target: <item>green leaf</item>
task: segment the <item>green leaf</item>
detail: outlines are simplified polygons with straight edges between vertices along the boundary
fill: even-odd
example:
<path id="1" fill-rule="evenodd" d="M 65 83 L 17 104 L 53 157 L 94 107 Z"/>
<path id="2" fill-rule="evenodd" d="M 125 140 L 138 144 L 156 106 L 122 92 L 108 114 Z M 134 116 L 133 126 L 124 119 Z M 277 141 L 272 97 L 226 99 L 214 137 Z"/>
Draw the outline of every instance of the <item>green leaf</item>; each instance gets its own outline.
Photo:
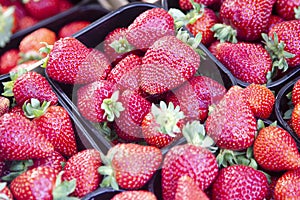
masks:
<path id="1" fill-rule="evenodd" d="M 264 128 L 265 128 L 265 126 L 264 122 L 260 119 L 258 119 L 257 124 L 257 130 L 259 131 Z"/>
<path id="2" fill-rule="evenodd" d="M 288 120 L 292 118 L 292 115 L 293 109 L 291 109 L 287 110 L 284 114 L 283 119 Z"/>
<path id="3" fill-rule="evenodd" d="M 1 182 L 0 185 L 0 192 L 6 187 L 7 183 L 5 182 Z"/>
<path id="4" fill-rule="evenodd" d="M 237 39 L 236 37 L 237 35 L 237 31 L 230 26 L 225 24 L 218 24 L 220 23 L 216 24 L 210 30 L 214 32 L 214 37 L 216 37 L 221 43 L 226 42 L 237 43 Z"/>
<path id="5" fill-rule="evenodd" d="M 104 99 L 101 105 L 101 110 L 102 108 L 105 112 L 104 113 L 104 118 L 107 117 L 107 120 L 111 122 L 115 120 L 115 117 L 119 118 L 118 117 L 120 116 L 120 112 L 124 111 L 125 109 L 120 101 L 119 103 L 118 101 L 119 95 L 119 91 L 115 91 L 112 95 L 111 98 Z"/>
<path id="6" fill-rule="evenodd" d="M 134 49 L 132 45 L 130 45 L 130 44 L 124 35 L 122 38 L 121 36 L 118 40 L 114 40 L 111 44 L 109 44 L 110 47 L 114 49 L 116 53 L 124 53 L 132 51 Z"/>
<path id="7" fill-rule="evenodd" d="M 64 181 L 62 182 L 54 188 L 52 192 L 53 198 L 54 200 L 61 199 L 66 199 L 66 197 L 75 191 L 76 185 L 76 179 L 72 179 L 71 181 Z M 75 198 L 74 196 L 73 199 Z M 79 199 L 78 197 L 77 199 Z"/>
<path id="8" fill-rule="evenodd" d="M 300 6 L 294 8 L 295 15 L 295 19 L 300 19 Z"/>
<path id="9" fill-rule="evenodd" d="M 0 200 L 9 200 L 10 199 L 6 194 L 2 193 L 0 193 Z"/>

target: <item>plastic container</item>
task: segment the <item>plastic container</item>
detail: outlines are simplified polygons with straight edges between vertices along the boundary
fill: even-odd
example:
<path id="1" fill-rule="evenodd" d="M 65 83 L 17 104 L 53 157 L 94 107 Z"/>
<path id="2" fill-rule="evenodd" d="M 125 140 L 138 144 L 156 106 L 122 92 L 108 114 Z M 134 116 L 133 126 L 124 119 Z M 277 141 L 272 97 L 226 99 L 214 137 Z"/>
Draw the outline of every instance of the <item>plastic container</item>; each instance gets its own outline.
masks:
<path id="1" fill-rule="evenodd" d="M 289 108 L 288 102 L 290 101 L 287 97 L 286 95 L 290 92 L 292 91 L 294 84 L 300 79 L 298 78 L 297 78 L 293 80 L 284 85 L 279 91 L 276 98 L 275 107 L 275 111 L 276 117 L 278 121 L 282 126 L 284 129 L 288 131 L 295 140 L 297 143 L 298 148 L 300 149 L 300 139 L 294 131 L 289 125 L 285 119 L 283 119 L 284 114 Z"/>
<path id="2" fill-rule="evenodd" d="M 17 48 L 18 48 L 19 44 L 24 37 L 30 33 L 38 29 L 43 27 L 48 28 L 53 31 L 57 33 L 63 26 L 71 22 L 78 20 L 84 20 L 92 22 L 100 18 L 108 13 L 109 11 L 105 9 L 98 4 L 82 5 L 80 5 L 88 2 L 82 2 L 70 9 L 47 19 L 41 21 L 29 28 L 19 31 L 12 35 L 10 41 L 4 48 L 0 48 L 0 56 L 6 51 L 10 49 Z"/>

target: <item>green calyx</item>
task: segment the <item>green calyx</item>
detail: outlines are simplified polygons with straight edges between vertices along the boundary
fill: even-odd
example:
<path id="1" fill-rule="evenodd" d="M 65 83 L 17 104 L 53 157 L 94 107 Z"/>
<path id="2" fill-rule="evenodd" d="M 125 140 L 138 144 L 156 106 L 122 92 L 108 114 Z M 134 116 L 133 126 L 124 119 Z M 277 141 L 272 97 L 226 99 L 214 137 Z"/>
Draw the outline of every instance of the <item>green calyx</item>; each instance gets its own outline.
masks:
<path id="1" fill-rule="evenodd" d="M 196 146 L 200 146 L 204 148 L 208 149 L 213 153 L 215 153 L 217 151 L 218 147 L 215 146 L 215 143 L 212 138 L 207 135 L 206 134 L 205 129 L 203 124 L 202 124 L 198 121 L 194 121 L 192 122 L 187 122 L 183 128 L 182 132 L 188 144 L 191 144 Z"/>
<path id="2" fill-rule="evenodd" d="M 8 97 L 12 97 L 14 96 L 13 91 L 14 84 L 17 78 L 21 76 L 26 73 L 28 72 L 26 71 L 28 70 L 20 68 L 22 69 L 20 69 L 16 72 L 11 72 L 10 75 L 11 81 L 5 82 L 2 83 L 4 87 L 4 92 L 2 94 L 3 96 Z"/>
<path id="3" fill-rule="evenodd" d="M 125 36 L 124 37 L 120 37 L 118 40 L 114 40 L 113 42 L 109 44 L 110 47 L 114 49 L 116 53 L 124 53 L 129 52 L 133 50 L 133 46 L 129 43 Z"/>
<path id="4" fill-rule="evenodd" d="M 36 52 L 32 51 L 31 52 L 23 53 L 21 53 L 19 54 L 21 58 L 18 60 L 18 64 L 22 64 L 28 61 L 37 60 L 38 60 L 42 59 L 41 55 Z"/>
<path id="5" fill-rule="evenodd" d="M 115 91 L 112 95 L 111 98 L 104 99 L 101 105 L 101 109 L 105 110 L 104 117 L 107 117 L 107 120 L 111 122 L 113 121 L 120 116 L 120 112 L 124 111 L 125 109 L 122 104 L 121 102 L 118 102 L 119 96 L 119 91 Z"/>
<path id="6" fill-rule="evenodd" d="M 99 167 L 98 170 L 98 172 L 102 175 L 104 175 L 104 177 L 100 185 L 100 187 L 105 187 L 103 188 L 110 187 L 111 187 L 116 190 L 119 190 L 119 186 L 117 182 L 115 177 L 115 173 L 111 163 L 115 153 L 114 149 L 113 147 L 110 151 L 110 154 L 107 156 L 103 155 L 105 154 L 100 153 L 102 162 L 104 165 Z"/>
<path id="7" fill-rule="evenodd" d="M 166 134 L 172 137 L 176 137 L 176 133 L 180 133 L 181 131 L 179 126 L 178 128 L 178 124 L 180 120 L 184 119 L 184 113 L 181 111 L 179 106 L 174 107 L 174 105 L 171 101 L 168 106 L 167 106 L 165 102 L 161 101 L 160 103 L 160 107 L 158 107 L 154 104 L 152 104 L 151 111 L 156 121 L 159 126 L 158 131 L 164 134 Z"/>
<path id="8" fill-rule="evenodd" d="M 14 22 L 14 15 L 13 17 L 14 11 L 14 7 L 9 7 L 4 11 L 3 7 L 0 4 L 0 46 L 1 48 L 5 47 L 5 46 L 9 41 L 12 34 L 12 30 Z"/>
<path id="9" fill-rule="evenodd" d="M 273 39 L 272 37 L 268 37 L 268 35 L 264 33 L 262 33 L 263 43 L 265 44 L 265 48 L 269 53 L 273 62 L 271 71 L 268 72 L 266 77 L 269 83 L 276 75 L 277 73 L 277 70 L 281 70 L 283 72 L 287 71 L 288 67 L 288 64 L 286 59 L 293 58 L 295 55 L 284 50 L 285 46 L 284 42 L 282 41 L 279 42 L 277 34 L 274 31 Z"/>
<path id="10" fill-rule="evenodd" d="M 0 199 L 3 200 L 9 200 L 9 197 L 4 193 L 2 193 L 2 189 L 3 191 L 4 189 L 7 185 L 7 183 L 5 182 L 1 182 L 0 185 Z"/>
<path id="11" fill-rule="evenodd" d="M 22 108 L 26 117 L 29 118 L 37 118 L 41 116 L 46 112 L 50 105 L 50 102 L 44 101 L 41 106 L 39 99 L 32 98 L 29 103 L 27 100 L 23 105 Z"/>
<path id="12" fill-rule="evenodd" d="M 295 15 L 295 19 L 300 19 L 300 6 L 299 6 L 295 8 L 294 9 Z"/>
<path id="13" fill-rule="evenodd" d="M 13 161 L 9 169 L 10 173 L 2 177 L 2 181 L 10 182 L 18 176 L 27 171 L 29 167 L 33 166 L 33 161 L 31 160 L 23 160 L 21 161 Z"/>
<path id="14" fill-rule="evenodd" d="M 69 197 L 69 195 L 75 191 L 76 185 L 76 179 L 73 179 L 69 181 L 62 181 L 62 178 L 61 178 L 64 172 L 65 171 L 61 171 L 58 175 L 56 179 L 55 186 L 52 192 L 53 200 L 80 200 L 79 198 L 75 197 Z"/>
<path id="15" fill-rule="evenodd" d="M 211 29 L 214 33 L 214 37 L 216 37 L 220 42 L 224 42 L 237 43 L 238 42 L 236 37 L 237 35 L 237 31 L 230 26 L 229 25 L 217 23 Z"/>

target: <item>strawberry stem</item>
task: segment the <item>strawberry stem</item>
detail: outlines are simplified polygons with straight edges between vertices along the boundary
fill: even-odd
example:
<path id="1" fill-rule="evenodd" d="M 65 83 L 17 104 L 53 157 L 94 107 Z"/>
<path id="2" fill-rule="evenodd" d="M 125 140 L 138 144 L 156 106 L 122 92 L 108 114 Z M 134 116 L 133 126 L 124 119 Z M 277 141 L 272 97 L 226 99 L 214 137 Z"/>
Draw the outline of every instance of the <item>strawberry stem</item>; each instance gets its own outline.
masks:
<path id="1" fill-rule="evenodd" d="M 44 101 L 42 105 L 41 105 L 39 100 L 38 99 L 32 98 L 29 104 L 27 100 L 23 105 L 22 108 L 26 117 L 29 118 L 37 118 L 45 114 L 50 105 L 50 102 Z"/>
<path id="2" fill-rule="evenodd" d="M 226 42 L 237 43 L 238 42 L 236 37 L 237 35 L 237 31 L 230 26 L 229 25 L 217 23 L 211 29 L 214 33 L 214 37 L 216 37 L 222 44 L 222 42 Z"/>
<path id="3" fill-rule="evenodd" d="M 111 98 L 104 99 L 101 105 L 101 109 L 105 110 L 104 117 L 107 117 L 107 120 L 111 122 L 113 121 L 120 116 L 120 112 L 124 111 L 125 109 L 122 104 L 121 102 L 118 102 L 119 96 L 119 91 L 115 91 L 112 95 Z"/>
<path id="4" fill-rule="evenodd" d="M 65 171 L 61 171 L 57 176 L 55 184 L 55 187 L 52 192 L 53 198 L 53 200 L 80 200 L 79 198 L 73 197 L 68 197 L 69 195 L 75 191 L 76 185 L 76 179 L 73 179 L 69 181 L 62 181 L 62 175 L 64 172 Z"/>
<path id="5" fill-rule="evenodd" d="M 129 52 L 133 50 L 133 46 L 129 43 L 125 36 L 122 36 L 124 37 L 120 37 L 118 40 L 114 40 L 111 44 L 109 44 L 110 47 L 114 49 L 116 53 L 124 53 Z"/>
<path id="6" fill-rule="evenodd" d="M 14 22 L 14 17 L 13 15 L 15 10 L 14 7 L 8 7 L 4 12 L 4 8 L 0 5 L 0 46 L 1 48 L 5 47 L 5 46 L 9 41 L 12 34 L 12 30 Z"/>
<path id="7" fill-rule="evenodd" d="M 28 169 L 28 167 L 33 166 L 33 161 L 31 160 L 23 160 L 21 161 L 13 161 L 9 169 L 10 173 L 6 175 L 1 178 L 3 181 L 10 182 L 18 176 L 27 171 Z"/>

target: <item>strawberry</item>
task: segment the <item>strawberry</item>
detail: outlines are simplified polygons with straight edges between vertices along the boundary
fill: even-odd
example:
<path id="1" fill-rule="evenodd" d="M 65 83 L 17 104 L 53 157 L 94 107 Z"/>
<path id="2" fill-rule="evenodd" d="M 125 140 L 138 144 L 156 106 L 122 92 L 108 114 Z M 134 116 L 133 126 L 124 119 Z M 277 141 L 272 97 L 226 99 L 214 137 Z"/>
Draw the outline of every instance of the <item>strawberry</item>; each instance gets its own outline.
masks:
<path id="1" fill-rule="evenodd" d="M 3 48 L 9 41 L 11 36 L 17 29 L 17 19 L 14 12 L 14 8 L 12 7 L 2 7 L 0 4 L 0 18 L 1 24 L 0 39 L 0 47 Z"/>
<path id="2" fill-rule="evenodd" d="M 23 63 L 17 65 L 13 68 L 10 70 L 10 74 L 12 72 L 17 73 L 20 69 L 24 69 L 27 70 L 31 69 L 32 65 L 36 63 L 37 62 L 39 61 L 36 60 L 29 60 L 25 62 L 21 62 Z"/>
<path id="3" fill-rule="evenodd" d="M 184 123 L 183 119 L 185 117 L 179 106 L 174 106 L 172 102 L 167 106 L 165 102 L 161 101 L 160 103 L 160 107 L 158 107 L 154 104 L 152 104 L 151 111 L 144 118 L 142 122 L 142 130 L 145 140 L 147 144 L 161 148 L 169 144 L 176 139 L 182 136 L 181 129 Z"/>
<path id="4" fill-rule="evenodd" d="M 284 173 L 278 180 L 275 187 L 275 199 L 298 199 L 300 195 L 300 168 L 298 168 L 298 169 Z"/>
<path id="5" fill-rule="evenodd" d="M 59 3 L 59 12 L 63 12 L 73 7 L 74 6 L 73 3 L 68 0 L 60 0 Z"/>
<path id="6" fill-rule="evenodd" d="M 264 84 L 272 78 L 272 74 L 270 74 L 272 69 L 272 60 L 266 49 L 264 49 L 262 45 L 253 43 L 249 43 L 241 42 L 235 44 L 225 42 L 227 43 L 218 43 L 216 47 L 215 46 L 216 52 L 216 56 L 220 61 L 224 65 L 229 69 L 234 76 L 242 81 L 249 83 Z"/>
<path id="7" fill-rule="evenodd" d="M 293 105 L 297 105 L 300 101 L 300 80 L 298 80 L 294 85 L 292 91 L 292 101 Z"/>
<path id="8" fill-rule="evenodd" d="M 9 111 L 10 105 L 10 100 L 8 98 L 0 96 L 0 117 Z"/>
<path id="9" fill-rule="evenodd" d="M 28 13 L 33 17 L 39 20 L 42 20 L 50 17 L 55 15 L 59 13 L 59 1 L 57 0 L 37 0 L 39 1 L 33 0 L 26 0 L 24 5 Z"/>
<path id="10" fill-rule="evenodd" d="M 219 173 L 213 185 L 212 199 L 238 199 L 242 200 L 255 199 L 264 199 L 267 193 L 268 186 L 268 182 L 265 174 L 248 166 L 240 165 L 234 165 L 222 169 Z"/>
<path id="11" fill-rule="evenodd" d="M 37 20 L 34 18 L 30 16 L 25 16 L 19 20 L 19 29 L 22 30 L 30 27 L 36 24 L 37 22 L 38 24 L 38 20 Z"/>
<path id="12" fill-rule="evenodd" d="M 284 19 L 276 15 L 271 15 L 269 21 L 268 25 L 267 25 L 265 30 L 264 32 L 268 33 L 274 25 L 275 25 L 284 21 Z"/>
<path id="13" fill-rule="evenodd" d="M 118 62 L 116 65 L 107 76 L 107 80 L 108 80 L 116 84 L 120 90 L 131 89 L 136 91 L 139 87 L 140 67 L 141 69 L 142 60 L 140 57 L 134 54 L 130 54 Z"/>
<path id="14" fill-rule="evenodd" d="M 50 103 L 44 101 L 42 105 L 37 99 L 31 99 L 30 101 L 26 102 L 23 106 L 24 111 L 26 116 L 33 119 L 32 122 L 37 128 L 46 138 L 53 145 L 55 150 L 65 156 L 69 157 L 77 153 L 77 148 L 74 130 L 73 127 L 72 122 L 67 111 L 63 107 L 59 106 L 50 106 Z"/>
<path id="15" fill-rule="evenodd" d="M 247 86 L 244 92 L 247 98 L 247 101 L 255 117 L 266 119 L 269 118 L 273 110 L 274 105 L 275 101 L 275 97 L 271 90 L 266 87 L 267 86 L 255 84 L 249 84 L 251 85 Z"/>
<path id="16" fill-rule="evenodd" d="M 197 37 L 194 39 L 192 47 L 187 44 L 174 36 L 166 36 L 157 40 L 147 51 L 145 55 L 142 60 L 141 75 L 141 80 L 140 84 L 142 89 L 150 94 L 162 93 L 175 88 L 179 86 L 194 75 L 200 64 L 200 56 L 195 50 L 200 42 Z M 187 40 L 192 40 L 187 32 L 183 31 L 179 31 L 177 36 L 187 42 Z"/>
<path id="17" fill-rule="evenodd" d="M 271 182 L 269 183 L 268 190 L 266 197 L 266 200 L 274 200 L 275 198 L 275 187 L 279 178 L 278 176 L 271 176 Z"/>
<path id="18" fill-rule="evenodd" d="M 153 43 L 162 37 L 175 35 L 174 21 L 171 15 L 167 11 L 162 8 L 153 8 L 144 12 L 137 17 L 130 25 L 126 33 L 126 38 L 128 42 L 138 49 L 144 50 L 148 48 L 153 45 Z"/>
<path id="19" fill-rule="evenodd" d="M 253 151 L 254 153 L 254 157 L 257 162 L 259 166 L 266 170 L 271 171 L 276 171 L 291 170 L 296 169 L 300 167 L 300 154 L 297 148 L 296 143 L 292 137 L 288 132 L 281 128 L 272 126 L 264 128 L 260 130 L 258 135 L 254 143 Z"/>
<path id="20" fill-rule="evenodd" d="M 107 75 L 111 68 L 109 61 L 103 53 L 95 49 L 90 49 L 76 39 L 69 37 L 65 37 L 67 38 L 62 38 L 55 42 L 53 48 L 50 53 L 47 65 L 46 71 L 50 78 L 62 83 L 69 84 L 85 84 L 93 82 L 97 80 L 106 78 Z M 72 65 L 69 63 L 72 62 Z"/>
<path id="21" fill-rule="evenodd" d="M 175 197 L 175 200 L 184 200 L 188 199 L 199 200 L 209 200 L 205 193 L 196 186 L 194 180 L 188 176 L 185 175 L 185 176 L 180 177 L 178 181 L 177 186 Z"/>
<path id="22" fill-rule="evenodd" d="M 87 119 L 93 122 L 114 121 L 115 117 L 119 117 L 121 111 L 125 110 L 122 105 L 118 100 L 119 96 L 119 92 L 116 90 L 116 86 L 112 83 L 106 80 L 100 80 L 102 81 L 97 81 L 93 83 L 88 84 L 78 89 L 77 94 L 77 105 L 78 109 L 83 116 Z"/>
<path id="23" fill-rule="evenodd" d="M 114 196 L 111 200 L 124 200 L 135 199 L 152 200 L 157 200 L 157 199 L 153 193 L 146 191 L 141 190 L 137 191 L 125 191 L 118 194 Z"/>
<path id="24" fill-rule="evenodd" d="M 75 21 L 65 25 L 60 29 L 58 34 L 59 38 L 66 37 L 70 36 L 76 33 L 90 24 L 90 22 L 88 21 Z"/>
<path id="25" fill-rule="evenodd" d="M 99 168 L 99 172 L 104 175 L 106 175 L 102 182 L 100 186 L 103 187 L 107 187 L 111 186 L 115 189 L 118 189 L 120 187 L 126 189 L 139 189 L 143 187 L 151 178 L 155 172 L 161 164 L 162 160 L 162 153 L 158 148 L 149 146 L 144 146 L 136 144 L 130 143 L 126 144 L 125 143 L 121 144 L 118 144 L 112 147 L 108 152 L 106 157 L 102 155 L 102 160 L 105 165 Z"/>
<path id="26" fill-rule="evenodd" d="M 299 103 L 297 104 L 296 104 L 292 112 L 291 122 L 293 129 L 298 136 L 299 138 L 300 136 L 300 103 Z"/>
<path id="27" fill-rule="evenodd" d="M 251 110 L 246 101 L 246 97 L 243 93 L 243 89 L 238 86 L 232 86 L 220 102 L 216 106 L 208 117 L 206 121 L 206 131 L 209 136 L 213 138 L 216 143 L 218 147 L 225 149 L 238 150 L 242 150 L 252 146 L 257 129 L 256 120 L 253 115 Z"/>
<path id="28" fill-rule="evenodd" d="M 54 149 L 51 143 L 47 141 L 45 137 L 37 130 L 33 123 L 24 117 L 14 113 L 8 113 L 3 115 L 0 119 L 0 132 L 1 138 L 0 149 L 1 157 L 6 160 L 24 160 L 38 158 L 44 158 L 52 154 Z"/>
<path id="29" fill-rule="evenodd" d="M 149 102 L 137 93 L 137 92 L 129 90 L 125 90 L 121 95 L 120 100 L 125 110 L 121 112 L 119 117 L 115 119 L 114 124 L 114 129 L 119 138 L 120 138 L 126 141 L 137 141 L 142 139 L 143 138 L 141 125 L 144 117 L 150 110 L 151 106 L 150 102 Z"/>
<path id="30" fill-rule="evenodd" d="M 4 87 L 4 91 L 3 95 L 8 96 L 14 96 L 15 100 L 17 104 L 22 105 L 28 100 L 32 98 L 36 98 L 40 101 L 46 101 L 51 102 L 51 105 L 55 105 L 57 103 L 58 99 L 56 95 L 52 90 L 51 85 L 47 82 L 46 78 L 36 72 L 33 71 L 27 72 L 23 70 L 21 71 L 16 72 L 18 73 L 12 73 L 11 76 L 11 81 L 4 83 L 3 82 Z"/>
<path id="31" fill-rule="evenodd" d="M 227 0 L 222 3 L 220 10 L 220 18 L 223 24 L 217 24 L 213 27 L 213 31 L 215 31 L 218 38 L 222 41 L 228 41 L 237 43 L 236 36 L 238 40 L 249 41 L 256 41 L 261 38 L 261 34 L 266 28 L 268 24 L 272 11 L 273 6 L 276 0 L 259 0 L 261 1 L 254 0 Z"/>
<path id="32" fill-rule="evenodd" d="M 208 113 L 208 107 L 213 104 L 216 104 L 222 99 L 226 92 L 226 88 L 224 86 L 210 78 L 205 76 L 194 76 L 177 88 L 167 95 L 166 100 L 168 102 L 172 102 L 175 106 L 179 105 L 181 110 L 183 111 L 185 116 L 185 120 L 191 121 L 195 120 L 199 120 L 203 123 L 207 117 Z"/>
<path id="33" fill-rule="evenodd" d="M 97 169 L 102 165 L 100 157 L 100 152 L 94 149 L 87 149 L 82 151 L 81 151 L 71 157 L 66 163 L 62 177 L 63 182 L 64 181 L 70 181 L 73 179 L 77 180 L 76 181 L 76 186 L 75 191 L 71 194 L 74 196 L 78 197 L 82 197 L 87 194 L 97 189 L 102 179 L 102 176 L 98 173 Z"/>
<path id="34" fill-rule="evenodd" d="M 6 165 L 5 161 L 0 160 L 0 175 L 2 178 L 3 172 L 4 172 L 6 168 L 5 169 Z"/>
<path id="35" fill-rule="evenodd" d="M 10 70 L 17 66 L 18 62 L 20 58 L 19 54 L 19 50 L 16 49 L 12 49 L 7 51 L 1 56 L 0 61 L 0 74 L 5 74 L 10 72 Z"/>
<path id="36" fill-rule="evenodd" d="M 286 20 L 291 20 L 298 19 L 300 18 L 296 18 L 296 16 L 299 11 L 300 2 L 297 0 L 291 0 L 287 1 L 283 0 L 276 0 L 275 7 L 274 5 L 275 10 L 278 15 Z"/>
<path id="37" fill-rule="evenodd" d="M 191 0 L 179 0 L 179 5 L 180 9 L 185 10 L 190 10 L 194 7 L 193 6 L 191 2 Z M 218 3 L 219 0 L 194 0 L 196 3 L 205 5 L 206 6 L 210 6 L 215 4 Z"/>
<path id="38" fill-rule="evenodd" d="M 55 151 L 49 156 L 44 158 L 36 159 L 33 160 L 33 165 L 28 168 L 29 169 L 38 168 L 36 167 L 43 166 L 47 166 L 52 168 L 56 170 L 57 172 L 57 173 L 63 170 L 63 166 L 66 162 L 66 159 L 59 153 Z"/>
<path id="39" fill-rule="evenodd" d="M 214 142 L 206 137 L 205 138 L 204 126 L 199 123 L 199 121 L 195 121 L 185 125 L 182 131 L 188 142 L 189 143 L 172 147 L 167 153 L 164 160 L 162 168 L 162 185 L 163 199 L 174 199 L 176 194 L 176 189 L 178 186 L 178 181 L 181 177 L 186 175 L 193 179 L 196 187 L 202 190 L 207 189 L 215 179 L 218 173 L 218 168 L 216 158 L 213 153 L 204 147 L 208 147 Z"/>
<path id="40" fill-rule="evenodd" d="M 10 108 L 9 113 L 14 113 L 20 115 L 24 117 L 26 117 L 24 112 L 22 108 L 22 105 L 15 105 L 14 107 Z"/>
<path id="41" fill-rule="evenodd" d="M 7 183 L 5 182 L 0 182 L 0 196 L 2 199 L 9 200 L 13 200 L 13 196 L 10 190 L 7 186 Z"/>

